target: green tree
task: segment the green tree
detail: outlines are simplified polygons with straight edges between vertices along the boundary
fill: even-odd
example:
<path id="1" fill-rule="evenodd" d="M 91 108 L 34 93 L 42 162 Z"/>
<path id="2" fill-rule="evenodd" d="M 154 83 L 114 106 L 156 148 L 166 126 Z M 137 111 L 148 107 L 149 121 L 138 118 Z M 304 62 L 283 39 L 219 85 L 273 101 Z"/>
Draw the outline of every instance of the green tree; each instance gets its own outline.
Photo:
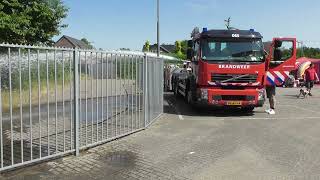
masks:
<path id="1" fill-rule="evenodd" d="M 181 41 L 176 41 L 175 44 L 175 51 L 177 54 L 181 54 L 182 53 L 181 50 L 182 50 Z"/>
<path id="2" fill-rule="evenodd" d="M 68 25 L 62 24 L 62 20 L 67 16 L 68 8 L 63 4 L 62 0 L 2 0 L 0 3 L 0 42 L 16 43 L 23 44 L 52 44 L 52 37 L 60 34 L 61 29 Z"/>
<path id="3" fill-rule="evenodd" d="M 181 45 L 182 49 L 181 50 L 183 54 L 186 54 L 188 47 L 188 41 L 187 40 L 183 40 L 182 42 L 181 40 Z"/>
<path id="4" fill-rule="evenodd" d="M 92 44 L 85 38 L 82 38 L 81 41 L 85 43 L 88 47 L 89 49 L 93 49 L 94 48 Z"/>
<path id="5" fill-rule="evenodd" d="M 185 42 L 182 43 L 182 41 L 176 41 L 175 44 L 175 57 L 181 59 L 186 59 L 186 51 L 185 53 L 186 49 L 185 51 L 182 49 L 187 47 L 184 47 L 181 45 L 185 43 Z"/>
<path id="6" fill-rule="evenodd" d="M 301 57 L 316 58 L 318 58 L 316 59 L 320 58 L 320 49 L 318 48 L 306 47 L 302 47 L 304 48 L 298 48 L 297 51 L 297 56 L 298 58 Z"/>
<path id="7" fill-rule="evenodd" d="M 143 48 L 144 53 L 145 52 L 149 52 L 150 50 L 150 43 L 148 39 L 145 43 L 144 47 Z"/>

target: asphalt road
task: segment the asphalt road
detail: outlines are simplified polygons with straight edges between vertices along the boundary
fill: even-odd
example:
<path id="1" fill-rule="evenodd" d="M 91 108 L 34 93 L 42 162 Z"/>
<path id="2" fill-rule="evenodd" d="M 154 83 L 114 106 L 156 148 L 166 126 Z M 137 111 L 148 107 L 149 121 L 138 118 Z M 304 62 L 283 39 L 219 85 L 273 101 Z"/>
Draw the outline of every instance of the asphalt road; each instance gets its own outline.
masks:
<path id="1" fill-rule="evenodd" d="M 248 114 L 237 111 L 232 111 L 205 109 L 196 110 L 186 104 L 183 99 L 175 99 L 171 93 L 165 94 L 165 114 L 146 130 L 90 150 L 79 157 L 70 156 L 63 159 L 51 162 L 2 175 L 10 180 L 21 177 L 27 177 L 31 179 L 44 178 L 79 179 L 77 178 L 104 179 L 136 179 L 228 179 L 261 180 L 278 179 L 285 180 L 302 179 L 311 180 L 320 178 L 320 110 L 320 88 L 314 89 L 314 96 L 304 99 L 297 99 L 298 89 L 286 89 L 278 88 L 277 93 L 277 104 L 276 115 L 269 115 L 264 112 L 266 107 L 258 108 L 252 113 Z"/>
<path id="2" fill-rule="evenodd" d="M 314 89 L 313 94 L 315 96 L 304 99 L 297 98 L 298 89 L 292 89 L 278 88 L 277 91 L 276 115 L 268 115 L 264 111 L 267 107 L 267 102 L 263 108 L 258 108 L 252 113 L 244 113 L 240 111 L 230 110 L 195 109 L 187 105 L 183 99 L 177 99 L 169 95 L 165 97 L 168 103 L 167 114 L 171 119 L 175 117 L 177 126 L 181 126 L 183 136 L 189 142 L 180 148 L 194 153 L 192 155 L 196 162 L 189 164 L 185 161 L 181 161 L 185 168 L 176 168 L 180 169 L 182 174 L 185 174 L 193 179 L 301 179 L 320 179 L 320 158 L 317 153 L 320 152 L 320 88 Z M 180 159 L 183 157 L 178 155 L 173 159 Z M 171 163 L 176 164 L 175 160 Z M 174 107 L 173 111 L 170 107 Z"/>
<path id="3" fill-rule="evenodd" d="M 80 121 L 85 123 L 86 115 L 88 120 L 93 117 L 93 121 L 96 122 L 96 120 L 101 121 L 101 119 L 106 119 L 111 117 L 116 109 L 119 111 L 126 109 L 136 108 L 136 106 L 142 106 L 142 99 L 139 103 L 139 95 L 129 94 L 127 95 L 123 95 L 93 98 L 90 97 L 86 99 L 79 100 L 80 104 L 79 109 L 80 107 Z M 55 103 L 53 102 L 49 103 L 49 108 L 47 104 L 41 104 L 40 109 L 41 119 L 46 119 L 48 111 L 50 117 L 54 117 L 57 112 L 57 118 L 62 120 L 63 116 L 63 112 L 66 119 L 70 119 L 71 115 L 73 112 L 73 101 L 65 101 L 63 102 L 59 102 Z M 31 111 L 31 118 L 36 122 L 39 118 L 39 105 L 33 105 Z M 29 110 L 30 112 L 29 106 L 28 106 L 22 108 L 22 121 L 27 123 L 30 119 Z M 19 124 L 21 119 L 20 118 L 20 113 L 19 109 L 13 110 L 13 115 L 12 119 L 13 123 Z M 2 114 L 2 120 L 5 125 L 9 123 L 10 119 L 10 114 L 7 112 Z M 102 107 L 104 107 L 104 111 L 102 114 Z"/>
<path id="4" fill-rule="evenodd" d="M 24 107 L 20 118 L 20 111 L 14 111 L 12 119 L 12 132 L 11 129 L 11 119 L 8 113 L 4 113 L 1 118 L 3 146 L 3 163 L 5 167 L 11 164 L 11 150 L 12 150 L 14 158 L 14 163 L 21 163 L 21 143 L 23 143 L 23 156 L 24 160 L 30 160 L 31 150 L 30 145 L 32 136 L 32 154 L 34 158 L 39 158 L 40 152 L 42 156 L 48 156 L 48 150 L 52 154 L 56 151 L 62 152 L 66 149 L 70 149 L 73 144 L 71 135 L 74 128 L 72 128 L 73 107 L 70 105 L 74 102 L 66 101 L 64 102 L 50 103 L 49 106 L 46 104 L 41 104 L 40 109 L 40 120 L 39 117 L 39 106 L 33 105 L 31 111 L 31 117 L 29 111 L 29 107 Z M 130 130 L 138 129 L 142 123 L 141 112 L 139 112 L 142 106 L 142 101 L 140 96 L 132 94 L 123 95 L 94 98 L 83 99 L 79 102 L 80 114 L 79 118 L 80 120 L 81 146 L 93 143 L 104 137 L 113 137 L 117 135 L 126 133 Z M 11 138 L 13 141 L 13 148 L 11 149 Z M 138 119 L 137 113 L 140 113 L 140 119 Z M 41 136 L 41 144 L 38 142 Z M 32 135 L 30 132 L 32 126 Z M 39 148 L 41 145 L 41 153 Z"/>

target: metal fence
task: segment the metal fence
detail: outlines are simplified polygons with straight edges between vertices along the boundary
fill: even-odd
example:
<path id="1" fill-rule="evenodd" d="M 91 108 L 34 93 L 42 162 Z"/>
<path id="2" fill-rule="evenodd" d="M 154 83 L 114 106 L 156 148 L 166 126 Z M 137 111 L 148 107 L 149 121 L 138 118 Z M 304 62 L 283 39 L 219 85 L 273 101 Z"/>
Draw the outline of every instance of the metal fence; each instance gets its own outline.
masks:
<path id="1" fill-rule="evenodd" d="M 151 124 L 163 111 L 163 58 L 159 58 L 140 53 L 109 52 L 103 51 L 31 46 L 0 44 L 0 171 L 71 153 L 78 154 L 80 150 L 92 147 L 141 130 Z"/>

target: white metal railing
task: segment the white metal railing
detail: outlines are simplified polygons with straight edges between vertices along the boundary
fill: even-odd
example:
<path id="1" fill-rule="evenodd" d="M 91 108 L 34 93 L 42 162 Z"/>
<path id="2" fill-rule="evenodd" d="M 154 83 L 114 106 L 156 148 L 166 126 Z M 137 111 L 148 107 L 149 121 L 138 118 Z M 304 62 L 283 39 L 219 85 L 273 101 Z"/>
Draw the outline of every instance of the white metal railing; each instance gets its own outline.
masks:
<path id="1" fill-rule="evenodd" d="M 53 47 L 5 44 L 0 44 L 0 171 L 5 170 L 54 157 L 72 153 L 78 154 L 81 149 L 85 149 L 135 132 L 144 129 L 154 121 L 163 111 L 163 61 L 172 59 L 164 56 L 158 57 L 140 52 L 105 51 L 87 50 Z"/>

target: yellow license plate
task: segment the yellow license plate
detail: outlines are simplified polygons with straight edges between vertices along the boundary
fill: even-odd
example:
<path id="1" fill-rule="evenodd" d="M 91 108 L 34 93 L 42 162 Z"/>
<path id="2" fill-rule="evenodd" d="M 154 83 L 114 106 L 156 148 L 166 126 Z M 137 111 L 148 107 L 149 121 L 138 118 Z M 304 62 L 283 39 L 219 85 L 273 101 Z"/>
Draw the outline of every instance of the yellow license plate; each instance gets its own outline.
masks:
<path id="1" fill-rule="evenodd" d="M 232 106 L 237 106 L 242 105 L 241 101 L 229 101 L 225 104 Z"/>

